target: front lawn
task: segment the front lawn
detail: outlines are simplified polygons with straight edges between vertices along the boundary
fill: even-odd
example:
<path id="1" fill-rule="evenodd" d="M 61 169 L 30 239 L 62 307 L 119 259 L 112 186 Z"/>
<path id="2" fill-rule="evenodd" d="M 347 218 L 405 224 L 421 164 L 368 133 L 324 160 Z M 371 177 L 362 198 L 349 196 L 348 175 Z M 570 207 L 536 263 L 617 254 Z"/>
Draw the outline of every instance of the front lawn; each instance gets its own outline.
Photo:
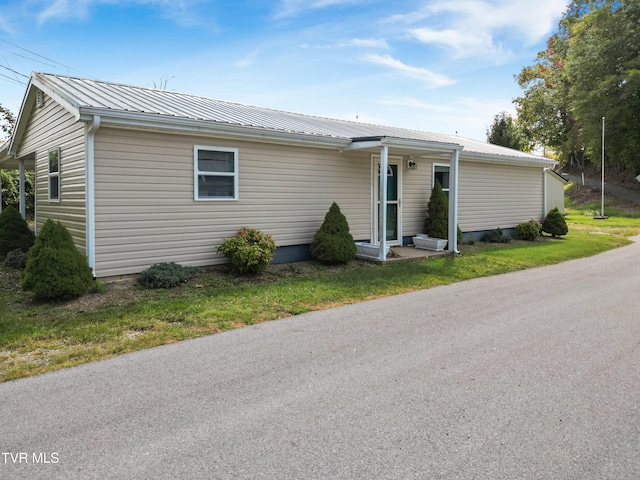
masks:
<path id="1" fill-rule="evenodd" d="M 137 287 L 132 280 L 110 283 L 98 292 L 65 302 L 41 303 L 33 300 L 32 295 L 19 290 L 19 273 L 2 267 L 0 274 L 0 381 L 12 379 L 106 358 L 124 353 L 307 312 L 464 280 L 556 263 L 595 254 L 628 244 L 628 236 L 640 234 L 640 218 L 614 217 L 607 220 L 595 220 L 578 207 L 567 209 L 568 236 L 561 239 L 544 238 L 536 242 L 514 242 L 496 245 L 480 243 L 462 246 L 462 255 L 455 258 L 448 257 L 405 263 L 392 263 L 380 266 L 354 260 L 345 266 L 325 266 L 310 262 L 273 266 L 257 277 L 240 278 L 228 273 L 222 268 L 205 269 L 185 285 L 171 290 L 149 290 Z"/>

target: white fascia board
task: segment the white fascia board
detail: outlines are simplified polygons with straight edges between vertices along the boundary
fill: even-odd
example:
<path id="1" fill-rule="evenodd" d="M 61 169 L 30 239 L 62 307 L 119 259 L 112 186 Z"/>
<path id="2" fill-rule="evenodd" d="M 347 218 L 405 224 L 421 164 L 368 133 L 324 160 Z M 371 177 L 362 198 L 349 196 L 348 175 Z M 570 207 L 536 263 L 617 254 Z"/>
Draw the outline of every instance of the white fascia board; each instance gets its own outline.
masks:
<path id="1" fill-rule="evenodd" d="M 101 125 L 105 127 L 113 127 L 159 131 L 197 135 L 214 135 L 275 143 L 283 143 L 309 145 L 320 147 L 344 149 L 351 143 L 351 139 L 290 132 L 285 132 L 257 127 L 219 123 L 202 120 L 188 119 L 145 114 L 134 112 L 115 112 L 103 109 L 87 108 L 81 108 L 80 121 L 90 122 L 96 114 L 101 117 Z"/>
<path id="2" fill-rule="evenodd" d="M 434 153 L 433 152 L 450 154 L 454 151 L 461 151 L 464 147 L 458 144 L 439 142 L 433 142 L 422 140 L 405 139 L 389 137 L 382 137 L 379 139 L 371 140 L 353 141 L 344 151 L 364 149 L 379 148 L 386 146 L 392 148 L 412 150 L 417 152 Z"/>
<path id="3" fill-rule="evenodd" d="M 466 151 L 460 156 L 460 161 L 468 161 L 494 163 L 503 165 L 506 164 L 513 165 L 546 167 L 558 165 L 556 161 L 542 157 L 538 157 L 532 156 L 528 157 L 508 156 L 496 154 L 488 154 Z"/>
<path id="4" fill-rule="evenodd" d="M 78 121 L 80 118 L 80 105 L 74 100 L 72 95 L 68 94 L 57 85 L 51 85 L 47 79 L 37 73 L 33 73 L 31 79 L 31 84 L 35 86 L 72 114 Z"/>

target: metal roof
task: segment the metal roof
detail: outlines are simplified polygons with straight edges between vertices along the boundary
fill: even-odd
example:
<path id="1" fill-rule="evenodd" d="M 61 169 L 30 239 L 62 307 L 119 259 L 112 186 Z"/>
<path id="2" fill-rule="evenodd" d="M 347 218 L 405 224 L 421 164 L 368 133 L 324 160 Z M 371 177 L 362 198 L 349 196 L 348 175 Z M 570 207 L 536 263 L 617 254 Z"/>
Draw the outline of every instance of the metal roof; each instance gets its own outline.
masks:
<path id="1" fill-rule="evenodd" d="M 167 119 L 184 120 L 265 130 L 287 134 L 304 135 L 349 140 L 365 138 L 390 138 L 448 144 L 453 147 L 462 146 L 465 154 L 473 154 L 508 157 L 514 159 L 545 161 L 549 164 L 555 163 L 548 159 L 511 149 L 457 136 L 432 133 L 415 130 L 307 115 L 219 100 L 172 91 L 133 86 L 97 80 L 42 73 L 33 73 L 31 83 L 71 108 L 80 119 L 83 111 L 96 110 L 124 115 L 143 115 Z"/>

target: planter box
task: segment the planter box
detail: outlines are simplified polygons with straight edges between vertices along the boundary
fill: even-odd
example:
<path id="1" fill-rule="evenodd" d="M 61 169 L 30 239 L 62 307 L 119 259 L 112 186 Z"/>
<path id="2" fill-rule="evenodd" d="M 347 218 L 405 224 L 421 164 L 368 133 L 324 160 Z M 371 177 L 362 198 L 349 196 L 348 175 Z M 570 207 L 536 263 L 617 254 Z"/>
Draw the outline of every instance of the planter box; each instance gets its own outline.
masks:
<path id="1" fill-rule="evenodd" d="M 379 259 L 379 252 L 380 246 L 365 242 L 356 242 L 356 246 L 357 250 L 356 255 L 358 257 L 373 259 Z M 390 250 L 390 246 L 386 246 L 385 259 L 388 254 Z"/>
<path id="2" fill-rule="evenodd" d="M 448 242 L 446 239 L 441 239 L 437 238 L 429 237 L 425 234 L 419 234 L 412 238 L 414 246 L 417 248 L 435 251 L 442 251 L 446 246 Z"/>

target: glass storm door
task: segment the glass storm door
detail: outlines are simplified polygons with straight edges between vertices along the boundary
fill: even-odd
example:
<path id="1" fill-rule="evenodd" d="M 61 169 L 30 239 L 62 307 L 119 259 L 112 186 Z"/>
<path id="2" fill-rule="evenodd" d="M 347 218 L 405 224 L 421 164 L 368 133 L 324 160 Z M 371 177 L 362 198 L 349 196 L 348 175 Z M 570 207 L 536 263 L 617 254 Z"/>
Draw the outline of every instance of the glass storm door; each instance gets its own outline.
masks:
<path id="1" fill-rule="evenodd" d="M 399 245 L 402 243 L 401 222 L 401 174 L 400 162 L 389 160 L 387 172 L 387 193 L 386 212 L 387 218 L 386 227 L 386 239 L 389 244 L 394 245 Z M 380 207 L 381 196 L 379 191 L 380 179 L 380 164 L 377 160 L 375 163 L 377 172 L 374 189 L 375 206 L 374 219 L 375 219 L 372 239 L 378 244 L 378 228 L 380 220 Z"/>

